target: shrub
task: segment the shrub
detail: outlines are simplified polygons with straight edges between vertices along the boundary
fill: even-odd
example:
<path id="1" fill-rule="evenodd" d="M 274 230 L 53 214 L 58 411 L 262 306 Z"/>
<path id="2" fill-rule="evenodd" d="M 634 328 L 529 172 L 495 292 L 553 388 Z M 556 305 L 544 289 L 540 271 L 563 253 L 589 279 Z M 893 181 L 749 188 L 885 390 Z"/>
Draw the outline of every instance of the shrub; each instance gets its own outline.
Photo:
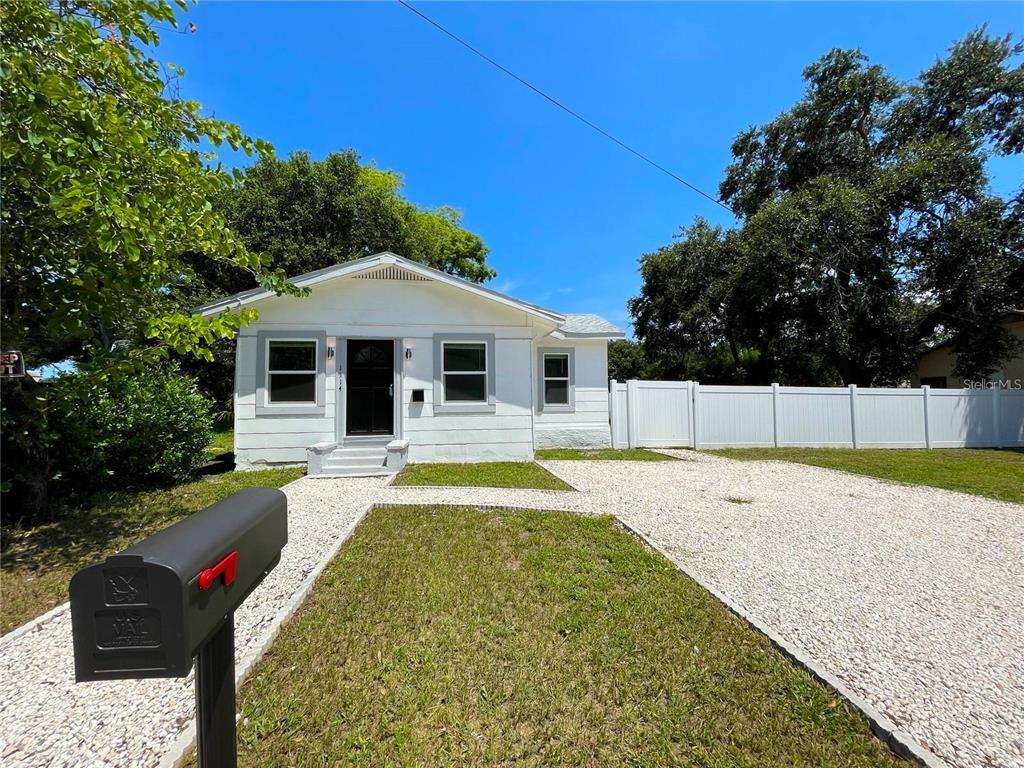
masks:
<path id="1" fill-rule="evenodd" d="M 201 463 L 212 435 L 211 401 L 199 393 L 195 381 L 170 367 L 142 369 L 132 374 L 106 379 L 84 372 L 61 375 L 53 384 L 50 394 L 51 455 L 57 479 L 65 491 L 75 493 L 110 488 L 123 488 L 181 479 Z"/>

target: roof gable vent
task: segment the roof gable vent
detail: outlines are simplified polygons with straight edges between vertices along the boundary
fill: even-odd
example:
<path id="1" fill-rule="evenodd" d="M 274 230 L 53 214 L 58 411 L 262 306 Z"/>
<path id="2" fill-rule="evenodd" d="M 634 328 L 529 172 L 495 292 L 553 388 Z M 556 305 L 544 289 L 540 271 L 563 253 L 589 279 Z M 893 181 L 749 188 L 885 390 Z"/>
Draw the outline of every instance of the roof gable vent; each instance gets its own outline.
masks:
<path id="1" fill-rule="evenodd" d="M 385 265 L 359 273 L 353 276 L 358 279 L 375 280 L 430 282 L 430 278 L 421 275 L 396 265 Z"/>

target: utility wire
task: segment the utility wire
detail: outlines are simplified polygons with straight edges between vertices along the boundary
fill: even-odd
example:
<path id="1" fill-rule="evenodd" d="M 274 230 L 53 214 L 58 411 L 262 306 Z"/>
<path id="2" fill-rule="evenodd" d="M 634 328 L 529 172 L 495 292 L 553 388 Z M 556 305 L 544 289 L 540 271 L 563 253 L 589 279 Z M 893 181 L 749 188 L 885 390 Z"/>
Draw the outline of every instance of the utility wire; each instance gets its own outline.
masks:
<path id="1" fill-rule="evenodd" d="M 419 10 L 406 0 L 396 0 L 403 6 L 446 35 L 476 55 L 560 109 L 627 151 L 713 203 L 720 206 L 732 214 L 732 210 L 719 199 L 689 182 L 643 153 L 624 142 L 544 91 L 529 82 L 490 57 Z"/>
<path id="2" fill-rule="evenodd" d="M 415 7 L 407 0 L 396 0 L 405 8 L 486 62 L 560 109 L 625 150 L 711 202 L 721 207 L 735 217 L 735 212 L 719 198 L 706 192 L 683 178 L 645 154 L 626 143 L 490 57 L 467 41 Z M 947 317 L 980 327 L 982 322 L 953 314 L 936 308 L 932 310 L 935 314 Z M 822 259 L 819 264 L 855 281 L 855 276 L 849 272 Z M 872 283 L 857 281 L 864 287 L 886 293 Z M 838 246 L 849 256 L 855 256 L 842 244 Z M 806 256 L 813 258 L 805 252 Z"/>

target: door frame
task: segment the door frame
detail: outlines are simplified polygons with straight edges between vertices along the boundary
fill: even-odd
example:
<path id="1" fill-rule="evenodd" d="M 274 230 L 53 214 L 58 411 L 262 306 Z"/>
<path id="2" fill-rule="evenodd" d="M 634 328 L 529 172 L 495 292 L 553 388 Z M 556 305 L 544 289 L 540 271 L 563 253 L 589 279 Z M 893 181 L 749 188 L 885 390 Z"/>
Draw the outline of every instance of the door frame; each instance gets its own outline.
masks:
<path id="1" fill-rule="evenodd" d="M 379 335 L 348 335 L 336 337 L 335 350 L 336 371 L 335 392 L 335 428 L 336 442 L 340 445 L 344 445 L 346 441 L 357 442 L 372 439 L 390 437 L 385 435 L 375 436 L 347 435 L 347 374 L 348 340 L 366 340 L 391 341 L 393 345 L 394 386 L 393 405 L 393 430 L 390 439 L 399 439 L 403 436 L 402 411 L 402 390 L 403 367 L 401 353 L 404 347 L 402 338 Z"/>

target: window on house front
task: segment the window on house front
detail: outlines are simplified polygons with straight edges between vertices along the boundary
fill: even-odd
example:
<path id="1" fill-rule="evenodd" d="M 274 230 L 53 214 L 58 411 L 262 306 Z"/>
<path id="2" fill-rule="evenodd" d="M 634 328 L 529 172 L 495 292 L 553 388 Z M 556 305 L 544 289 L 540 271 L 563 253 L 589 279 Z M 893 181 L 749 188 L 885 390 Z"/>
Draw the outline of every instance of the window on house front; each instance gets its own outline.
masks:
<path id="1" fill-rule="evenodd" d="M 317 340 L 269 340 L 268 344 L 267 395 L 268 403 L 277 404 L 315 404 L 317 399 Z"/>
<path id="2" fill-rule="evenodd" d="M 570 362 L 568 353 L 544 353 L 543 358 L 543 389 L 545 405 L 569 405 L 570 377 Z"/>
<path id="3" fill-rule="evenodd" d="M 444 393 L 444 402 L 449 403 L 487 403 L 487 346 L 485 342 L 444 342 L 442 346 L 442 366 Z"/>

